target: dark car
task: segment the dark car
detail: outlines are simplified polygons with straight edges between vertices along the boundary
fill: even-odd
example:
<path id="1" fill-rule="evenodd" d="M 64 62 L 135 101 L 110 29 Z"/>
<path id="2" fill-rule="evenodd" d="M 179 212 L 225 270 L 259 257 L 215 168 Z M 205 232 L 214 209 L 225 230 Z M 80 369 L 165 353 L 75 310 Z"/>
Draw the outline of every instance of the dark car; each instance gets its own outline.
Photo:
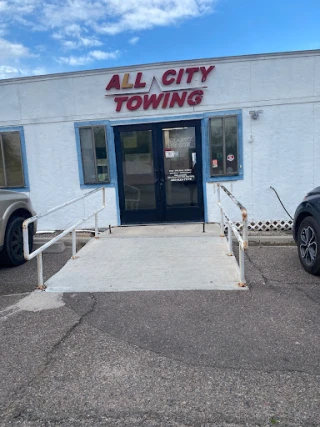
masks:
<path id="1" fill-rule="evenodd" d="M 293 227 L 293 236 L 297 244 L 300 261 L 305 270 L 310 273 L 316 275 L 320 275 L 320 187 L 317 187 L 308 193 L 298 207 L 295 213 Z"/>

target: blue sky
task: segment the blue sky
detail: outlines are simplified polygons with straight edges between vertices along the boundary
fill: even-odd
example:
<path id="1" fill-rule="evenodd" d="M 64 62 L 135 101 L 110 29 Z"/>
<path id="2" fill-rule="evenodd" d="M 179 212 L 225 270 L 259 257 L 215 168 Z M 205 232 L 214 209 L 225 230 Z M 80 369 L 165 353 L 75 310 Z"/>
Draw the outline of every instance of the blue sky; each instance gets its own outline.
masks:
<path id="1" fill-rule="evenodd" d="M 320 48 L 320 0 L 250 0 L 49 0 L 0 0 L 0 78 L 5 78 L 90 69 L 154 62 L 270 52 L 315 49 Z"/>

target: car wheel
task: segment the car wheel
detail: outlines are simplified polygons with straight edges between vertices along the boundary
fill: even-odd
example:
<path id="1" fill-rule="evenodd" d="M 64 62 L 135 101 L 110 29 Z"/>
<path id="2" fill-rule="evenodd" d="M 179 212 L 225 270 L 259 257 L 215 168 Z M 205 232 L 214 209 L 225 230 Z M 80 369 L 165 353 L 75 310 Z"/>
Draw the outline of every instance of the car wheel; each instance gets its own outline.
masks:
<path id="1" fill-rule="evenodd" d="M 7 225 L 4 242 L 4 246 L 3 250 L 2 259 L 4 265 L 15 266 L 21 265 L 26 262 L 23 252 L 23 244 L 22 225 L 25 218 L 23 217 L 12 217 L 9 221 Z M 29 246 L 31 252 L 33 243 L 33 235 L 31 227 L 29 230 Z"/>
<path id="2" fill-rule="evenodd" d="M 308 273 L 315 275 L 320 275 L 320 231 L 319 226 L 313 217 L 306 217 L 301 223 L 299 227 L 298 234 L 297 245 L 298 243 L 298 252 L 301 264 Z"/>

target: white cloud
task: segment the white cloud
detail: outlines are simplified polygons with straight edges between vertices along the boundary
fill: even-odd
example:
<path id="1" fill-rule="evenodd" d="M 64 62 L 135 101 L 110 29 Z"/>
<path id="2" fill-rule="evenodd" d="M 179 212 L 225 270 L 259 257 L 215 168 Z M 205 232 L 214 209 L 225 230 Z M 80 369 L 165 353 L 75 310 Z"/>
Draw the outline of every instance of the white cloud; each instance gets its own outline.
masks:
<path id="1" fill-rule="evenodd" d="M 97 39 L 93 37 L 83 37 L 79 36 L 79 38 L 75 40 L 69 40 L 63 39 L 63 37 L 60 38 L 59 35 L 55 35 L 55 38 L 61 40 L 62 45 L 66 50 L 71 49 L 69 50 L 75 49 L 86 48 L 102 46 L 103 44 L 102 42 Z"/>
<path id="2" fill-rule="evenodd" d="M 6 9 L 6 2 L 2 1 L 0 1 L 0 13 L 3 13 Z"/>
<path id="3" fill-rule="evenodd" d="M 33 13 L 36 9 L 37 7 L 41 6 L 42 0 L 1 0 L 0 3 L 0 12 L 3 13 L 9 13 L 21 15 L 27 15 Z"/>
<path id="4" fill-rule="evenodd" d="M 144 0 L 143 4 L 138 0 L 128 0 L 124 2 L 120 0 L 108 0 L 111 14 L 115 19 L 109 18 L 108 22 L 101 26 L 95 28 L 97 32 L 113 35 L 130 30 L 141 30 L 150 29 L 157 26 L 166 26 L 174 24 L 182 20 L 197 17 L 203 14 L 212 12 L 213 7 L 217 0 Z"/>
<path id="5" fill-rule="evenodd" d="M 13 43 L 3 38 L 0 38 L 0 58 L 3 62 L 4 59 L 10 59 L 15 58 L 19 59 L 23 57 L 31 57 L 36 56 L 31 53 L 29 49 L 23 45 L 19 43 Z"/>
<path id="6" fill-rule="evenodd" d="M 102 46 L 103 44 L 99 39 L 94 36 L 87 36 L 88 30 L 85 28 L 81 29 L 80 25 L 75 24 L 71 24 L 58 31 L 52 34 L 52 38 L 60 41 L 64 49 L 68 50 L 95 47 Z"/>
<path id="7" fill-rule="evenodd" d="M 32 74 L 35 75 L 44 75 L 48 73 L 46 67 L 40 67 L 42 66 L 38 67 L 37 67 L 32 70 Z"/>
<path id="8" fill-rule="evenodd" d="M 139 37 L 134 32 L 172 25 L 213 12 L 215 6 L 220 0 L 49 0 L 0 0 L 0 79 L 7 75 L 16 76 L 26 73 L 33 74 L 39 70 L 36 65 L 31 63 L 32 58 L 39 56 L 33 53 L 41 54 L 42 58 L 58 57 L 58 62 L 71 66 L 80 66 L 97 61 L 117 59 L 121 53 L 108 45 L 109 37 L 121 33 L 131 33 L 129 44 L 134 45 L 139 42 Z M 40 33 L 33 37 L 21 38 L 26 31 Z M 24 40 L 36 40 L 35 46 L 31 47 L 26 46 Z M 78 54 L 68 56 L 65 51 L 74 51 Z M 64 53 L 57 53 L 57 44 Z M 48 38 L 52 41 L 47 42 Z"/>
<path id="9" fill-rule="evenodd" d="M 117 50 L 112 52 L 105 52 L 98 50 L 93 50 L 95 51 L 90 51 L 87 55 L 79 56 L 60 57 L 56 60 L 62 64 L 66 64 L 72 66 L 79 66 L 88 64 L 94 61 L 95 60 L 103 60 L 116 59 L 120 56 L 120 51 Z"/>
<path id="10" fill-rule="evenodd" d="M 79 66 L 87 64 L 93 61 L 91 57 L 87 55 L 84 56 L 75 57 L 77 56 L 61 57 L 60 56 L 57 60 L 59 63 L 68 65 L 73 66 Z"/>
<path id="11" fill-rule="evenodd" d="M 117 50 L 113 52 L 105 52 L 98 50 L 94 50 L 96 51 L 92 51 L 88 54 L 93 58 L 98 60 L 117 59 L 119 56 L 120 52 Z"/>
<path id="12" fill-rule="evenodd" d="M 0 79 L 4 79 L 18 77 L 23 73 L 20 72 L 22 71 L 17 68 L 12 67 L 3 65 L 4 66 L 0 66 Z M 1 4 L 0 2 L 0 6 L 1 8 Z"/>
<path id="13" fill-rule="evenodd" d="M 104 44 L 102 42 L 92 37 L 93 38 L 87 37 L 80 37 L 79 39 L 81 43 L 84 47 L 88 47 L 101 46 Z"/>
<path id="14" fill-rule="evenodd" d="M 101 33 L 112 35 L 127 31 L 149 29 L 153 27 L 171 25 L 183 20 L 200 16 L 212 12 L 215 4 L 220 0 L 143 0 L 94 0 L 0 0 L 0 11 L 2 16 L 17 21 L 22 25 L 30 25 L 36 30 L 42 30 L 46 28 L 49 32 L 58 30 L 65 35 L 78 37 L 87 31 L 95 31 L 96 34 Z"/>
<path id="15" fill-rule="evenodd" d="M 29 75 L 42 75 L 47 74 L 47 69 L 44 67 L 37 67 L 33 69 L 25 68 L 18 68 L 6 65 L 2 65 L 4 66 L 0 66 L 0 79 L 5 79 L 12 78 L 21 77 Z"/>
<path id="16" fill-rule="evenodd" d="M 64 33 L 69 36 L 72 36 L 79 37 L 81 33 L 81 26 L 77 24 L 71 24 L 64 27 Z"/>
<path id="17" fill-rule="evenodd" d="M 140 37 L 132 37 L 129 41 L 130 44 L 133 45 L 137 44 L 137 43 L 140 39 Z"/>
<path id="18" fill-rule="evenodd" d="M 63 47 L 67 50 L 77 49 L 78 47 L 78 43 L 75 41 L 69 40 L 66 40 L 62 41 L 62 43 Z"/>

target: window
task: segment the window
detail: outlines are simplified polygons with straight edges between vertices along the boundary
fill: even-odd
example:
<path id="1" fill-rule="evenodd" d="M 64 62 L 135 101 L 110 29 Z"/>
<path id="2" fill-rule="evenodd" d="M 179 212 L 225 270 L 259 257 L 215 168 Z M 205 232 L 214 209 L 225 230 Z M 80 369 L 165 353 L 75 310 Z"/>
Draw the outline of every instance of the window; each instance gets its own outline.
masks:
<path id="1" fill-rule="evenodd" d="M 84 184 L 95 184 L 108 183 L 110 182 L 109 167 L 107 153 L 106 135 L 104 126 L 95 126 L 91 127 L 83 127 L 79 129 L 80 137 L 81 152 L 83 171 Z"/>
<path id="2" fill-rule="evenodd" d="M 238 160 L 238 116 L 226 116 L 222 117 L 215 117 L 210 119 L 210 128 L 209 132 L 210 142 L 210 172 L 212 177 L 227 176 L 231 176 L 238 175 L 239 171 Z"/>
<path id="3" fill-rule="evenodd" d="M 18 130 L 13 132 L 0 132 L 0 187 L 5 188 L 17 188 L 25 186 L 22 156 L 20 133 Z"/>

